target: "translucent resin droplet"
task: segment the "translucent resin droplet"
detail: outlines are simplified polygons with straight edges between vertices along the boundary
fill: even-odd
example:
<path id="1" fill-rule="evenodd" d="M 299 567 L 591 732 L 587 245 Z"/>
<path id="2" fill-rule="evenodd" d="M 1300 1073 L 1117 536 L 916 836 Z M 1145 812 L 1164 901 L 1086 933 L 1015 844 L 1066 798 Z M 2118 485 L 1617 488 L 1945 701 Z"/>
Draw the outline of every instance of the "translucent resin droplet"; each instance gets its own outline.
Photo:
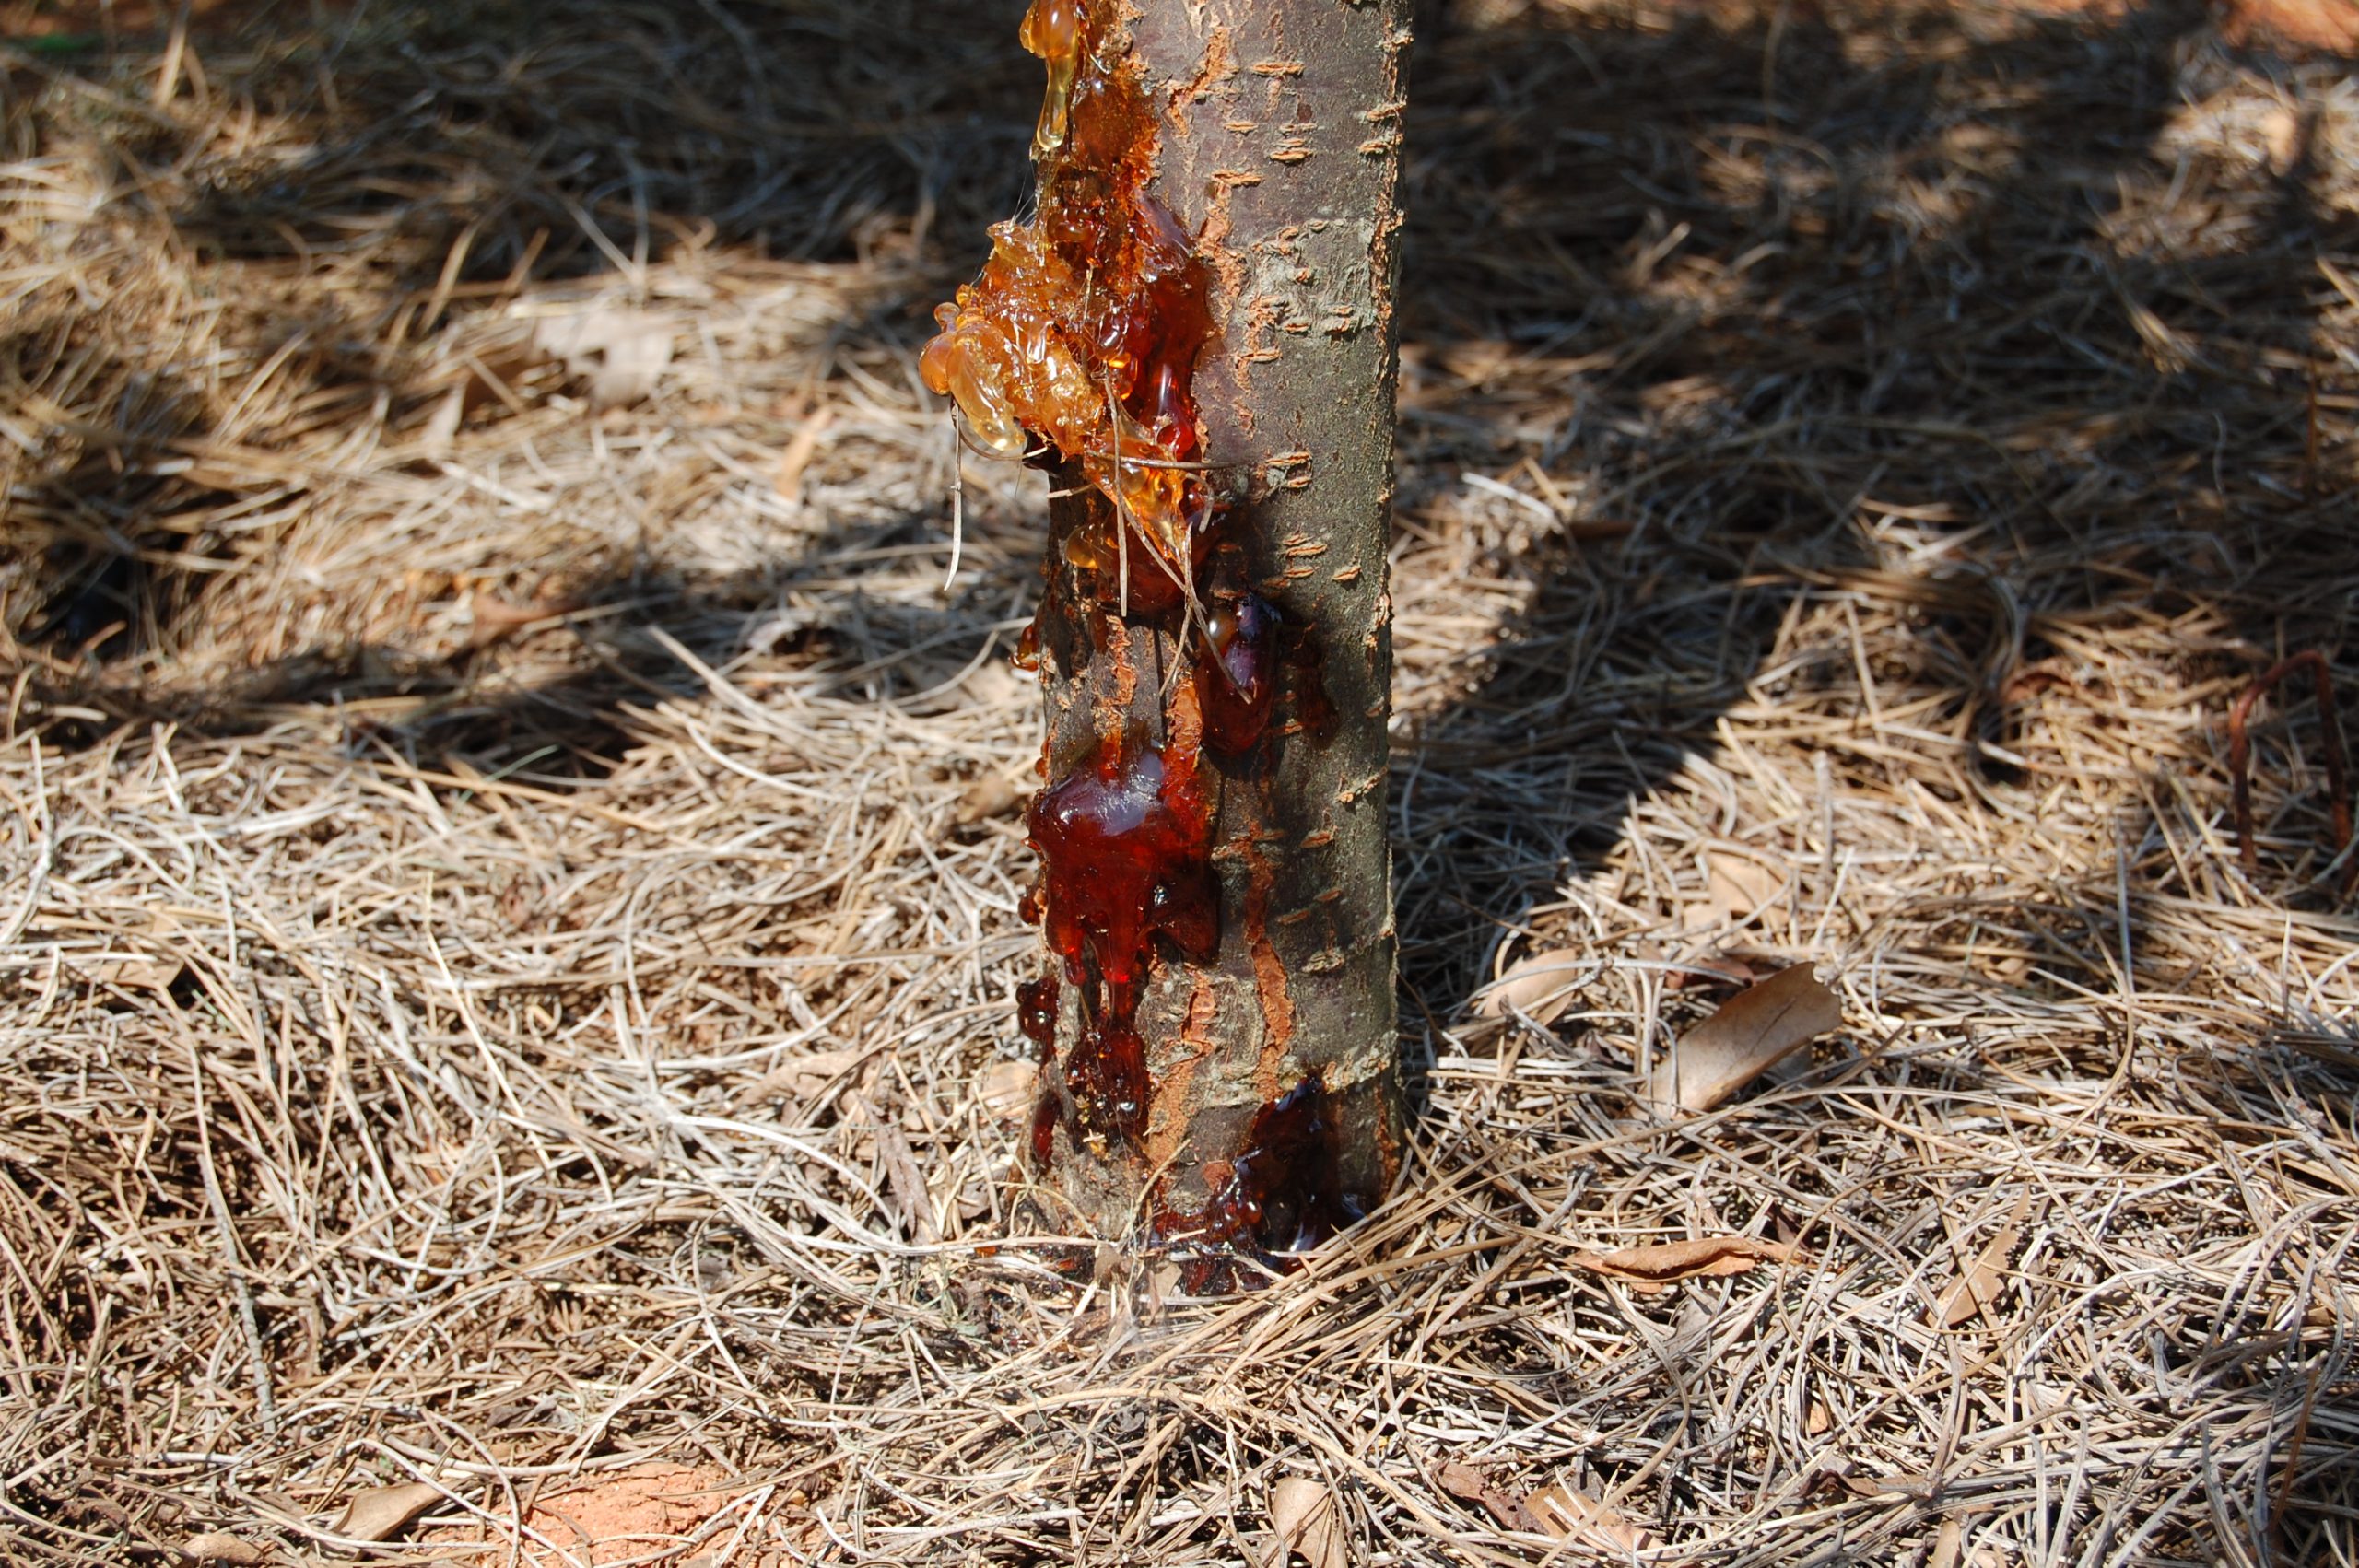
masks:
<path id="1" fill-rule="evenodd" d="M 1083 48 L 1077 0 L 1034 0 L 1020 27 L 1019 41 L 1027 50 L 1047 62 L 1048 84 L 1033 142 L 1035 160 L 1046 158 L 1062 146 L 1067 137 L 1074 88 Z"/>

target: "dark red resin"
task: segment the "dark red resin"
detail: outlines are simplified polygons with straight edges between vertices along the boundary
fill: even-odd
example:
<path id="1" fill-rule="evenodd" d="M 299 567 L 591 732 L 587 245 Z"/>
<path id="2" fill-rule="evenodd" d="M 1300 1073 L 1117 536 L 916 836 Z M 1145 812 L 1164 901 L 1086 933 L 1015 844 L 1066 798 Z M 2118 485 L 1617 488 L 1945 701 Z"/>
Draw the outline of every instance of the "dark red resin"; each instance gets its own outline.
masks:
<path id="1" fill-rule="evenodd" d="M 1341 1127 L 1335 1099 L 1317 1079 L 1308 1079 L 1260 1109 L 1225 1184 L 1199 1214 L 1160 1216 L 1156 1229 L 1183 1260 L 1183 1282 L 1191 1293 L 1239 1282 L 1236 1264 L 1241 1254 L 1280 1270 L 1289 1266 L 1293 1256 L 1314 1247 L 1364 1217 L 1367 1207 L 1362 1196 L 1345 1189 L 1340 1162 Z"/>
<path id="2" fill-rule="evenodd" d="M 1062 1116 L 1062 1102 L 1054 1091 L 1050 1090 L 1043 1093 L 1036 1106 L 1030 1129 L 1030 1142 L 1035 1174 L 1046 1175 L 1052 1166 L 1054 1155 L 1054 1133 Z"/>
<path id="3" fill-rule="evenodd" d="M 1150 1091 L 1144 1047 L 1133 1023 L 1159 934 L 1194 961 L 1210 961 L 1218 947 L 1217 896 L 1210 864 L 1210 824 L 1191 757 L 1170 756 L 1135 738 L 1103 747 L 1035 801 L 1027 815 L 1031 842 L 1044 862 L 1044 928 L 1049 943 L 1082 1000 L 1081 1034 L 1069 1060 L 1067 1078 L 1081 1134 L 1135 1141 L 1143 1129 Z"/>
<path id="4" fill-rule="evenodd" d="M 1273 606 L 1250 592 L 1215 607 L 1209 615 L 1204 634 L 1214 657 L 1198 661 L 1197 678 L 1206 743 L 1217 753 L 1234 757 L 1252 750 L 1268 728 L 1276 688 L 1278 644 L 1282 621 Z"/>
<path id="5" fill-rule="evenodd" d="M 1059 983 L 1053 977 L 1042 977 L 1020 985 L 1017 991 L 1019 1028 L 1026 1036 L 1044 1047 L 1053 1047 L 1061 994 Z"/>
<path id="6" fill-rule="evenodd" d="M 1279 659 L 1290 677 L 1285 683 L 1291 697 L 1293 720 L 1315 744 L 1323 745 L 1333 737 L 1337 727 L 1337 712 L 1327 688 L 1324 673 L 1324 649 L 1314 628 L 1289 620 L 1281 626 Z"/>

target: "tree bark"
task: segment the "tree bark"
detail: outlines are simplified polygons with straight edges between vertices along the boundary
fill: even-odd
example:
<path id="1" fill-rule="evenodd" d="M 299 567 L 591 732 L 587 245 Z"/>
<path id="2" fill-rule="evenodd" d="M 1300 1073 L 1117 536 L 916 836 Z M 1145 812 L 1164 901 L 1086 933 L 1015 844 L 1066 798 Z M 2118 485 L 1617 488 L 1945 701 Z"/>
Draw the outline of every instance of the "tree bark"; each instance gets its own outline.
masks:
<path id="1" fill-rule="evenodd" d="M 1393 301 L 1406 0 L 1035 0 L 1024 37 L 1051 67 L 1040 133 L 1039 216 L 999 229 L 993 263 L 943 314 L 927 379 L 957 396 L 979 441 L 1005 451 L 1020 439 L 1054 479 L 1047 587 L 1035 629 L 1049 720 L 1042 790 L 1028 816 L 1045 875 L 1030 904 L 1045 927 L 1048 974 L 1025 991 L 1025 1026 L 1045 1047 L 1030 1166 L 1089 1232 L 1179 1254 L 1200 1286 L 1230 1280 L 1238 1256 L 1278 1257 L 1320 1240 L 1375 1205 L 1397 1172 L 1402 1134 L 1386 803 L 1390 661 L 1387 564 L 1396 351 Z"/>

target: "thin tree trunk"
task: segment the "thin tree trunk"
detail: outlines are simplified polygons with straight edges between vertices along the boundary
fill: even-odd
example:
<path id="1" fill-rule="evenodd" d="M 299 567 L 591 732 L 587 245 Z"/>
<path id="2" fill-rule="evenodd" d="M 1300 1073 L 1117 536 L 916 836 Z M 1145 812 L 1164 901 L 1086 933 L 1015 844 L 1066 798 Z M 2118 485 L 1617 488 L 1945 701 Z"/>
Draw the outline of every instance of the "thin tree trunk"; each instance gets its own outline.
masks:
<path id="1" fill-rule="evenodd" d="M 1042 181 L 1037 216 L 997 229 L 994 259 L 942 319 L 924 367 L 930 383 L 956 396 L 979 443 L 1027 455 L 1055 476 L 1047 584 L 1034 642 L 1047 694 L 1046 786 L 1028 816 L 1045 874 L 1031 904 L 1046 935 L 1048 974 L 1025 990 L 1025 1026 L 1045 1047 L 1031 1167 L 1100 1236 L 1156 1244 L 1193 1260 L 1196 1282 L 1219 1282 L 1236 1253 L 1283 1253 L 1323 1238 L 1374 1204 L 1397 1170 L 1401 1131 L 1386 790 L 1390 659 L 1387 541 L 1392 454 L 1397 180 L 1408 0 L 1034 0 L 1024 40 L 1049 63 L 1050 90 L 1035 147 Z"/>

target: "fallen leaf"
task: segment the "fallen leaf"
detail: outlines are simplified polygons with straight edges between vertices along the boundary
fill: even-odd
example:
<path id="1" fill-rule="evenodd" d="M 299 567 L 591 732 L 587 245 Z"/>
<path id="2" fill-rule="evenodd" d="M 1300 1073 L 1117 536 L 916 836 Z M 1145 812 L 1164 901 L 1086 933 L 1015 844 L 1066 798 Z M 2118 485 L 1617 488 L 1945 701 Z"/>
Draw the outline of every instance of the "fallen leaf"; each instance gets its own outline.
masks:
<path id="1" fill-rule="evenodd" d="M 1545 1025 L 1571 1007 L 1577 989 L 1594 967 L 1594 961 L 1582 950 L 1561 949 L 1525 956 L 1477 997 L 1474 1012 L 1483 1017 L 1503 1017 L 1512 1010 Z"/>
<path id="2" fill-rule="evenodd" d="M 1728 984 L 1742 986 L 1750 985 L 1761 979 L 1763 972 L 1738 955 L 1726 954 L 1690 958 L 1664 971 L 1664 989 L 1668 991 L 1676 991 L 1695 987 L 1713 987 Z"/>
<path id="3" fill-rule="evenodd" d="M 833 410 L 823 410 L 803 422 L 783 450 L 774 471 L 774 486 L 780 497 L 790 503 L 799 503 L 803 497 L 802 477 L 816 454 L 822 439 L 834 421 Z"/>
<path id="4" fill-rule="evenodd" d="M 192 1561 L 201 1563 L 225 1563 L 236 1568 L 252 1568 L 265 1560 L 266 1553 L 264 1549 L 229 1532 L 207 1532 L 189 1539 L 182 1546 L 182 1553 Z"/>
<path id="5" fill-rule="evenodd" d="M 1555 1539 L 1618 1555 L 1642 1551 L 1659 1544 L 1651 1533 L 1633 1524 L 1619 1510 L 1559 1484 L 1543 1489 L 1523 1500 L 1523 1505 L 1538 1521 L 1543 1530 Z"/>
<path id="6" fill-rule="evenodd" d="M 539 623 L 557 619 L 579 611 L 582 607 L 578 600 L 564 598 L 519 606 L 478 589 L 469 596 L 471 624 L 467 641 L 470 648 L 482 649 Z"/>
<path id="7" fill-rule="evenodd" d="M 787 1059 L 738 1094 L 736 1103 L 740 1108 L 764 1103 L 780 1103 L 808 1109 L 832 1087 L 851 1083 L 858 1070 L 877 1053 L 872 1048 L 854 1047 L 813 1053 Z M 871 1074 L 859 1072 L 859 1080 L 865 1081 Z"/>
<path id="8" fill-rule="evenodd" d="M 981 1071 L 974 1081 L 973 1093 L 977 1107 L 986 1116 L 1013 1120 L 1026 1114 L 1032 1103 L 1041 1070 L 1036 1063 L 1023 1059 L 1009 1059 L 998 1060 Z"/>
<path id="9" fill-rule="evenodd" d="M 334 1533 L 353 1539 L 378 1543 L 391 1539 L 428 1510 L 446 1500 L 442 1489 L 427 1483 L 408 1483 L 372 1489 L 354 1495 L 333 1528 Z"/>
<path id="10" fill-rule="evenodd" d="M 1820 1400 L 1813 1398 L 1809 1403 L 1806 1413 L 1804 1426 L 1806 1435 L 1814 1436 L 1823 1435 L 1833 1424 L 1832 1415 L 1827 1407 Z"/>
<path id="11" fill-rule="evenodd" d="M 1290 1554 L 1299 1554 L 1314 1568 L 1349 1568 L 1348 1546 L 1339 1509 L 1332 1492 L 1320 1481 L 1308 1477 L 1289 1476 L 1276 1480 L 1271 1492 L 1270 1515 L 1278 1539 L 1264 1561 L 1264 1568 L 1285 1568 Z"/>
<path id="12" fill-rule="evenodd" d="M 66 961 L 77 977 L 91 984 L 159 990 L 169 989 L 182 974 L 186 965 L 179 959 L 116 953 L 90 955 L 69 955 Z"/>
<path id="13" fill-rule="evenodd" d="M 1022 800 L 1022 792 L 1014 782 L 1002 774 L 992 772 L 980 777 L 964 792 L 954 809 L 953 819 L 959 825 L 968 825 L 1009 813 Z"/>
<path id="14" fill-rule="evenodd" d="M 1486 1508 L 1505 1530 L 1527 1534 L 1546 1534 L 1546 1530 L 1521 1500 L 1491 1483 L 1480 1471 L 1457 1460 L 1445 1460 L 1438 1469 L 1435 1480 L 1447 1492 L 1463 1501 L 1477 1502 Z"/>
<path id="15" fill-rule="evenodd" d="M 1649 1293 L 1693 1278 L 1733 1275 L 1746 1272 L 1762 1261 L 1786 1262 L 1794 1259 L 1800 1249 L 1797 1244 L 1775 1242 L 1754 1236 L 1719 1236 L 1632 1247 L 1606 1253 L 1579 1250 L 1567 1254 L 1565 1261 L 1575 1267 L 1630 1283 L 1635 1289 Z"/>
<path id="16" fill-rule="evenodd" d="M 1707 890 L 1703 901 L 1692 909 L 1686 923 L 1690 929 L 1699 930 L 1728 926 L 1766 906 L 1783 888 L 1786 879 L 1773 869 L 1747 856 L 1719 850 L 1706 852 Z"/>
<path id="17" fill-rule="evenodd" d="M 1807 1487 L 1812 1492 L 1836 1488 L 1860 1498 L 1903 1497 L 1923 1501 L 1932 1497 L 1938 1488 L 1929 1476 L 1903 1473 L 1867 1475 L 1854 1473 L 1849 1459 L 1837 1457 L 1818 1471 Z"/>
<path id="18" fill-rule="evenodd" d="M 1814 965 L 1806 963 L 1792 966 L 1730 998 L 1719 1009 L 1675 1043 L 1650 1080 L 1649 1096 L 1659 1104 L 1695 1113 L 1713 1108 L 1787 1055 L 1841 1024 L 1840 1000 L 1814 977 Z"/>
<path id="19" fill-rule="evenodd" d="M 1977 1257 L 1969 1262 L 1959 1248 L 1959 1259 L 1963 1272 L 1942 1293 L 1934 1305 L 1933 1317 L 1944 1328 L 1955 1328 L 1978 1315 L 1995 1318 L 1995 1308 L 2006 1284 L 2005 1262 L 2020 1238 L 2023 1227 L 2032 1207 L 2033 1198 L 2026 1193 Z"/>
<path id="20" fill-rule="evenodd" d="M 1925 1568 L 1958 1568 L 1963 1553 L 1963 1527 L 1955 1518 L 1944 1518 L 1937 1532 L 1935 1544 Z"/>
<path id="21" fill-rule="evenodd" d="M 870 1114 L 876 1148 L 885 1168 L 886 1183 L 884 1198 L 907 1234 L 920 1245 L 929 1245 L 939 1240 L 931 1198 L 913 1150 L 901 1129 L 878 1117 L 872 1106 Z"/>
<path id="22" fill-rule="evenodd" d="M 672 357 L 674 331 L 669 320 L 651 312 L 623 310 L 597 309 L 543 320 L 536 328 L 534 341 L 540 351 L 563 359 L 571 374 L 590 377 L 590 400 L 593 409 L 605 410 L 637 403 L 651 394 Z"/>

